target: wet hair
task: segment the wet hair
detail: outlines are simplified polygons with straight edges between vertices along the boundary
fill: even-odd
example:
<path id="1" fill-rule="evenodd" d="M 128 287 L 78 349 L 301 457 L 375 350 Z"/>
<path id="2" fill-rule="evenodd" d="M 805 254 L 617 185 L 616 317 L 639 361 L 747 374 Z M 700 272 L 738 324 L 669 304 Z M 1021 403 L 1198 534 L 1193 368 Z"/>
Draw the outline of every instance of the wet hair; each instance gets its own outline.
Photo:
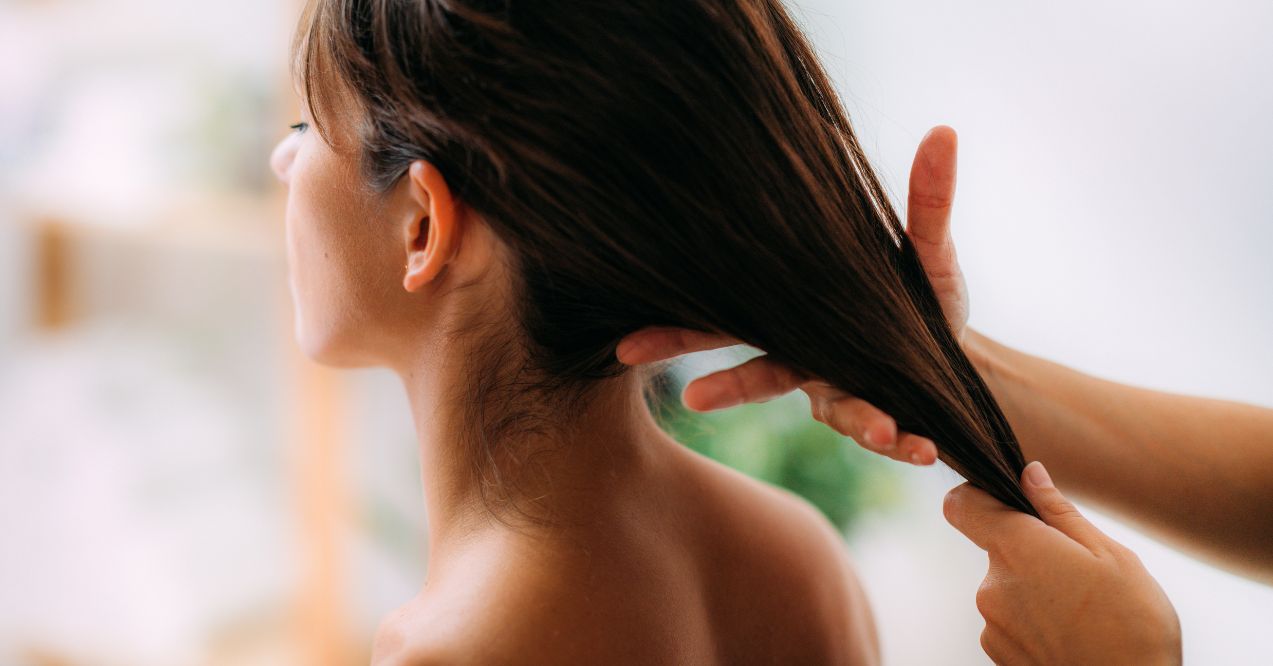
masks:
<path id="1" fill-rule="evenodd" d="M 481 371 L 475 406 L 502 390 L 511 401 L 520 390 L 580 398 L 598 381 L 628 372 L 613 353 L 622 336 L 649 325 L 671 326 L 729 334 L 801 371 L 816 376 L 892 414 L 900 428 L 933 439 L 945 464 L 1010 506 L 1034 514 L 1018 482 L 1024 464 L 1017 440 L 996 401 L 957 343 L 908 236 L 856 138 L 842 104 L 805 35 L 777 0 L 312 0 L 294 41 L 294 71 L 319 133 L 342 98 L 355 103 L 357 157 L 368 185 L 382 192 L 394 187 L 414 160 L 427 160 L 442 172 L 454 196 L 488 223 L 516 259 L 516 347 L 504 341 L 474 364 L 498 365 L 526 351 L 513 375 Z M 482 420 L 486 446 L 542 423 L 527 415 L 495 411 Z"/>

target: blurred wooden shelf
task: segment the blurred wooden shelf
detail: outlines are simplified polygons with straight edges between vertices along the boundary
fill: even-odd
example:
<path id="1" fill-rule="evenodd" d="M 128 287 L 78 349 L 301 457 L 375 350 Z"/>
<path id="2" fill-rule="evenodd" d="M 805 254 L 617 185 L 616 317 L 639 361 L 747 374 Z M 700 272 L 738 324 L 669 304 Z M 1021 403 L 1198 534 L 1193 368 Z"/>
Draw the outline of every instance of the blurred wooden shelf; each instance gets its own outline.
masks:
<path id="1" fill-rule="evenodd" d="M 29 227 L 37 237 L 51 228 L 72 243 L 79 239 L 156 245 L 235 255 L 283 255 L 285 197 L 280 194 L 263 196 L 212 194 L 193 194 L 176 197 L 133 211 L 95 211 L 86 206 L 44 201 L 17 201 L 13 207 L 18 224 Z"/>
<path id="2" fill-rule="evenodd" d="M 286 419 L 289 481 L 295 501 L 294 510 L 301 534 L 301 586 L 286 604 L 289 620 L 283 626 L 283 654 L 300 655 L 298 662 L 316 666 L 343 666 L 350 663 L 365 663 L 367 647 L 352 626 L 349 603 L 346 540 L 351 519 L 351 489 L 345 474 L 347 443 L 344 437 L 345 397 L 340 375 L 302 356 L 287 326 L 287 338 L 278 340 L 280 353 L 288 359 Z M 231 265 L 243 258 L 284 265 L 286 256 L 284 238 L 285 198 L 281 192 L 272 196 L 186 195 L 150 205 L 144 210 L 102 212 L 60 202 L 17 201 L 15 218 L 30 231 L 34 253 L 35 324 L 40 331 L 50 332 L 72 326 L 78 321 L 77 290 L 83 288 L 79 251 L 101 251 L 103 245 L 141 249 L 143 254 L 209 253 Z"/>

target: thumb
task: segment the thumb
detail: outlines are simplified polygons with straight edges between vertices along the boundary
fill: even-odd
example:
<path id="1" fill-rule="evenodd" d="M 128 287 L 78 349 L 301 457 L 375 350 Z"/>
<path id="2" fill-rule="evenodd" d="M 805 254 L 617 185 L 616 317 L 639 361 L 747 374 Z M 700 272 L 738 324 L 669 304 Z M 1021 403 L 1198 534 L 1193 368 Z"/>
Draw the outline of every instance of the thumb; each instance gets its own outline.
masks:
<path id="1" fill-rule="evenodd" d="M 935 252 L 945 252 L 954 245 L 950 235 L 951 211 L 955 197 L 957 164 L 957 135 L 951 127 L 937 126 L 927 133 L 918 147 L 911 170 L 908 194 L 907 233 L 917 245 L 917 251 L 927 254 Z M 930 265 L 932 261 L 925 261 L 925 266 Z"/>
<path id="2" fill-rule="evenodd" d="M 1022 476 L 1022 486 L 1027 496 L 1044 522 L 1091 550 L 1101 547 L 1109 538 L 1088 521 L 1070 501 L 1066 499 L 1054 485 L 1046 469 L 1040 461 L 1034 461 L 1024 468 Z"/>

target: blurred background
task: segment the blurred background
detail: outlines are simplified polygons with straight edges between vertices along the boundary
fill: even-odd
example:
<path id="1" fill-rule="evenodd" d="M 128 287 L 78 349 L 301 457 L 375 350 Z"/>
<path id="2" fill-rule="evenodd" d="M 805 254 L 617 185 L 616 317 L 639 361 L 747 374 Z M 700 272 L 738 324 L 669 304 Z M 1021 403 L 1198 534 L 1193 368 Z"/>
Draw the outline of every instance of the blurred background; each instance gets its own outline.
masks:
<path id="1" fill-rule="evenodd" d="M 293 344 L 282 246 L 282 195 L 266 168 L 268 151 L 297 117 L 285 63 L 300 0 L 0 0 L 0 665 L 365 664 L 379 619 L 417 593 L 425 570 L 425 519 L 410 415 L 396 378 L 383 371 L 328 372 L 301 357 Z M 955 234 L 973 298 L 972 326 L 1008 344 L 1116 381 L 1273 406 L 1273 261 L 1273 84 L 1273 5 L 1255 0 L 1075 2 L 1063 3 L 801 0 L 789 3 L 819 47 L 874 162 L 902 206 L 912 151 L 930 125 L 948 123 L 961 132 L 961 162 Z M 809 498 L 843 529 L 875 607 L 889 664 L 984 664 L 973 594 L 985 571 L 985 556 L 941 519 L 941 496 L 960 480 L 946 469 L 911 469 L 873 458 L 808 418 L 802 395 L 707 416 L 685 414 L 674 399 L 686 378 L 737 361 L 746 350 L 697 355 L 676 368 L 667 387 L 666 426 L 689 446 Z M 1273 591 L 1190 560 L 1103 516 L 1098 524 L 1138 552 L 1178 607 L 1187 661 L 1208 664 L 1273 664 Z"/>

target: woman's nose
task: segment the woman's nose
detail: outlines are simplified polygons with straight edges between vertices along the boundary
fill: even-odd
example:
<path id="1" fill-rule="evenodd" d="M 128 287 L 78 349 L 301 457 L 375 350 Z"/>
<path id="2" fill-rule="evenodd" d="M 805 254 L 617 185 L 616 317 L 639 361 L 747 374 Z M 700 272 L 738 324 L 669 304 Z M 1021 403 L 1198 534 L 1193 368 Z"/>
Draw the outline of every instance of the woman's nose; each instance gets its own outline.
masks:
<path id="1" fill-rule="evenodd" d="M 289 183 L 290 170 L 296 154 L 295 132 L 279 142 L 272 153 L 270 159 L 270 165 L 279 181 L 285 185 Z"/>

